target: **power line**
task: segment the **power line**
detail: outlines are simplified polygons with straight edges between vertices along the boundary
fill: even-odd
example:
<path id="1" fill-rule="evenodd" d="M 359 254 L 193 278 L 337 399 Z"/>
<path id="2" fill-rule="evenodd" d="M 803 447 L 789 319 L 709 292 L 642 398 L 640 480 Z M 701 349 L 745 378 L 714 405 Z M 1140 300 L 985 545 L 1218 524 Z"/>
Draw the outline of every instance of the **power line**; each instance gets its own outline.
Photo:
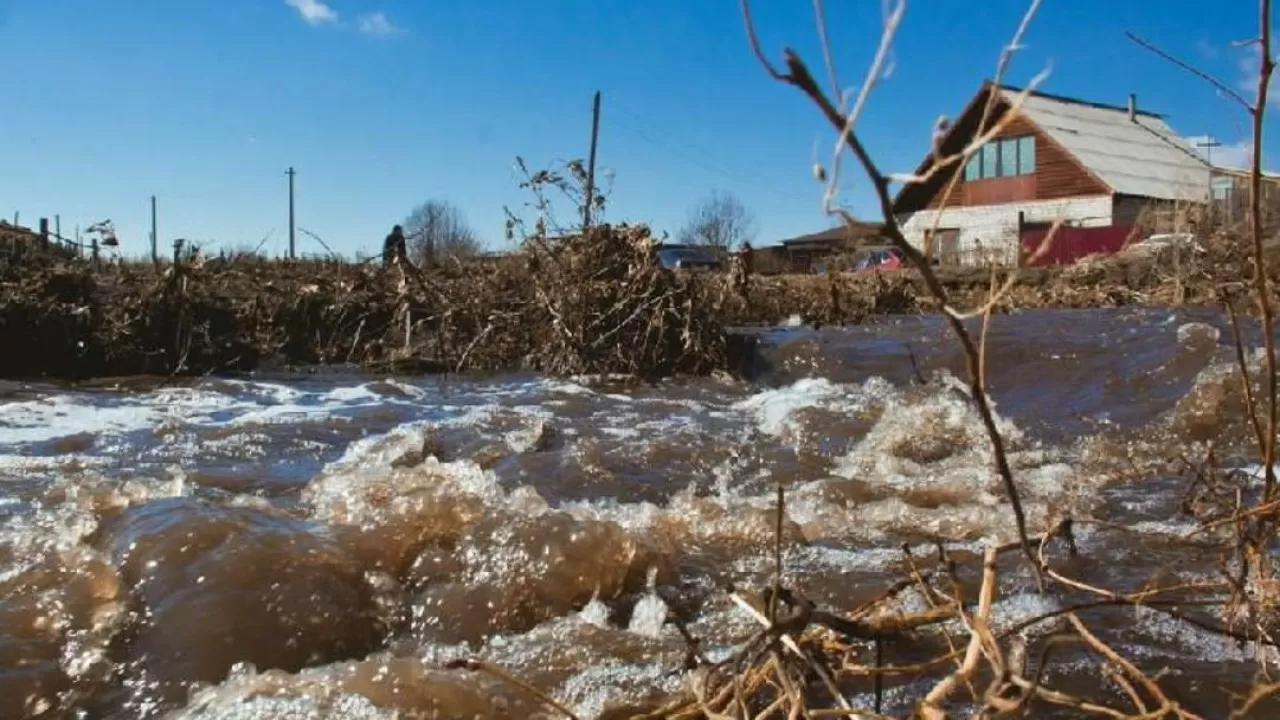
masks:
<path id="1" fill-rule="evenodd" d="M 737 182 L 750 185 L 784 199 L 795 200 L 803 199 L 814 201 L 819 195 L 805 196 L 795 187 L 784 187 L 770 183 L 758 177 L 744 175 L 731 168 L 707 151 L 677 137 L 622 106 L 615 109 L 631 121 L 647 126 L 649 133 L 637 127 L 615 120 L 620 126 L 653 145 L 660 148 L 692 165 Z M 652 137 L 649 132 L 666 137 L 667 142 Z M 671 145 L 678 145 L 684 148 L 688 154 L 675 150 Z"/>

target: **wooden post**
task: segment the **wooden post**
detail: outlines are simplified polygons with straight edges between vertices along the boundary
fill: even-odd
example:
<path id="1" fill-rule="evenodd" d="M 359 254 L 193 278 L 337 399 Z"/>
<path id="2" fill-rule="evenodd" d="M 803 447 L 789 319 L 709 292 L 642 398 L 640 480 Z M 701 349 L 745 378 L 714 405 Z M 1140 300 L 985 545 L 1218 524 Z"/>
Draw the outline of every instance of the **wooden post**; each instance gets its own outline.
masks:
<path id="1" fill-rule="evenodd" d="M 1025 216 L 1023 211 L 1018 211 L 1017 215 L 1016 238 L 1016 245 L 1015 254 L 1017 267 L 1024 267 L 1028 256 L 1024 251 L 1022 239 L 1025 225 Z"/>
<path id="2" fill-rule="evenodd" d="M 49 223 L 48 218 L 43 217 L 39 219 L 39 232 L 43 246 L 47 249 L 49 245 Z"/>
<path id="3" fill-rule="evenodd" d="M 586 184 L 583 213 L 583 233 L 586 233 L 591 224 L 591 219 L 594 202 L 594 181 L 596 162 L 601 100 L 601 94 L 598 90 L 593 97 L 593 116 Z"/>
<path id="4" fill-rule="evenodd" d="M 286 173 L 289 179 L 289 260 L 295 259 L 296 238 L 295 231 L 294 181 L 296 173 L 294 168 L 290 167 Z"/>

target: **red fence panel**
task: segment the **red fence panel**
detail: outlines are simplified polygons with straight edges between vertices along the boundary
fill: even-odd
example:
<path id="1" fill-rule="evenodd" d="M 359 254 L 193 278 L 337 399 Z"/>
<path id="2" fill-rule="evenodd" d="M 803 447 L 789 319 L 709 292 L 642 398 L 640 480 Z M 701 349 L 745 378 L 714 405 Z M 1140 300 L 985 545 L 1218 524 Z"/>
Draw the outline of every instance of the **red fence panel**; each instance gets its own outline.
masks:
<path id="1" fill-rule="evenodd" d="M 1052 244 L 1042 256 L 1033 260 L 1034 255 L 1047 238 L 1050 230 L 1042 229 L 1024 231 L 1021 236 L 1021 250 L 1025 265 L 1039 266 L 1071 264 L 1084 257 L 1095 254 L 1111 254 L 1123 249 L 1135 229 L 1132 225 L 1116 225 L 1107 227 L 1059 227 L 1052 239 Z"/>

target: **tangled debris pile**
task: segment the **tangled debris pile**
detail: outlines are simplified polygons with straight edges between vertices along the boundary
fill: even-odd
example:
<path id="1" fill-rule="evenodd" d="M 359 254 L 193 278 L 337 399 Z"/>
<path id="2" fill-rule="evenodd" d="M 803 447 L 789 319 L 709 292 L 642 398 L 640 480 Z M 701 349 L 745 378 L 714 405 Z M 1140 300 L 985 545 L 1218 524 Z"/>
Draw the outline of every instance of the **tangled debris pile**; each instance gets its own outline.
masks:
<path id="1" fill-rule="evenodd" d="M 726 332 L 721 311 L 727 287 L 722 278 L 671 272 L 660 265 L 647 226 L 603 226 L 590 229 L 586 234 L 553 241 L 535 239 L 527 245 L 527 261 L 535 299 L 532 310 L 535 325 L 551 330 L 540 337 L 538 357 L 526 365 L 555 374 L 610 372 L 645 377 L 658 377 L 679 374 L 706 374 L 726 365 Z"/>
<path id="2" fill-rule="evenodd" d="M 795 317 L 815 326 L 856 323 L 873 314 L 929 312 L 938 309 L 915 271 L 751 277 L 744 291 L 722 273 L 668 271 L 659 264 L 646 226 L 602 225 L 581 236 L 528 238 L 521 252 L 486 261 L 447 266 L 426 272 L 334 261 L 277 262 L 258 258 L 213 259 L 157 270 L 150 265 L 126 263 L 95 267 L 80 260 L 40 256 L 0 267 L 0 334 L 8 346 L 29 349 L 0 357 L 0 376 L 80 378 L 143 374 L 196 374 L 243 371 L 274 365 L 348 364 L 368 369 L 436 372 L 533 370 L 557 374 L 624 374 L 649 379 L 677 374 L 704 374 L 734 366 L 733 326 L 777 325 Z M 1202 250 L 1182 258 L 1113 256 L 1062 268 L 1025 268 L 997 271 L 997 281 L 1015 272 L 1018 282 L 1000 299 L 998 311 L 1037 307 L 1111 307 L 1123 305 L 1220 305 L 1224 289 L 1246 284 L 1251 273 L 1239 234 L 1224 231 L 1201 240 Z M 956 307 L 976 306 L 992 287 L 991 269 L 957 268 L 936 271 Z"/>
<path id="3" fill-rule="evenodd" d="M 136 374 L 195 374 L 243 371 L 270 365 L 351 364 L 367 368 L 442 371 L 527 369 L 555 373 L 623 373 L 649 378 L 679 373 L 706 373 L 725 365 L 726 332 L 719 316 L 724 280 L 683 277 L 661 268 L 651 252 L 646 228 L 601 226 L 584 236 L 528 245 L 525 252 L 496 260 L 423 273 L 407 268 L 319 261 L 211 260 L 171 266 L 159 273 L 151 265 L 123 264 L 100 267 L 60 260 L 34 261 L 0 268 L 0 335 L 9 347 L 28 347 L 27 353 L 5 353 L 0 362 L 0 377 L 49 376 L 71 379 Z"/>

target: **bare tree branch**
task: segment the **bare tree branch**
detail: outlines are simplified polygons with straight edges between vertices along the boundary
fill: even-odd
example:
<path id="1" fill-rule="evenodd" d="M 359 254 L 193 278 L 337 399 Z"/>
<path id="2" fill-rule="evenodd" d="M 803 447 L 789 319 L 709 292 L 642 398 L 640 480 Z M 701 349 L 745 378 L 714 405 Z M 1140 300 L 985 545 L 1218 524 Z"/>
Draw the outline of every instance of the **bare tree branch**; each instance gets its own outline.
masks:
<path id="1" fill-rule="evenodd" d="M 846 117 L 822 90 L 801 58 L 790 47 L 784 50 L 786 73 L 779 72 L 762 53 L 751 17 L 750 0 L 739 0 L 751 48 L 771 76 L 800 90 L 816 105 L 827 120 L 841 134 L 840 145 L 849 148 L 861 165 L 875 190 L 884 222 L 885 235 L 920 273 L 929 292 L 945 309 L 948 305 L 948 296 L 925 256 L 905 238 L 894 214 L 888 178 L 877 166 L 853 128 L 854 113 Z M 957 313 L 945 313 L 953 332 L 960 342 L 965 353 L 970 392 L 990 441 L 994 460 L 1013 512 L 1021 548 L 1038 581 L 1043 584 L 1042 568 L 1028 539 L 1025 514 L 1008 459 L 1003 437 L 998 430 L 982 378 L 980 352 L 976 342 Z M 896 11 L 890 16 L 872 68 L 876 73 L 899 19 L 906 0 L 898 0 Z M 854 220 L 846 211 L 829 208 L 850 223 Z"/>
<path id="2" fill-rule="evenodd" d="M 1270 500 L 1276 485 L 1276 440 L 1278 413 L 1277 408 L 1277 366 L 1273 307 L 1271 303 L 1266 260 L 1264 254 L 1262 211 L 1262 147 L 1269 86 L 1275 65 L 1271 47 L 1271 0 L 1259 0 L 1259 23 L 1260 65 L 1258 74 L 1257 99 L 1252 111 L 1253 118 L 1250 178 L 1250 230 L 1253 239 L 1255 287 L 1260 308 L 1266 357 L 1268 416 L 1266 441 L 1262 449 L 1265 478 L 1265 500 Z"/>
<path id="3" fill-rule="evenodd" d="M 681 243 L 728 250 L 745 242 L 751 242 L 755 236 L 755 222 L 753 214 L 739 199 L 730 194 L 716 191 L 701 201 L 693 208 L 688 219 L 677 235 Z"/>
<path id="4" fill-rule="evenodd" d="M 404 222 L 406 235 L 411 241 L 411 253 L 420 265 L 426 266 L 450 259 L 461 259 L 471 257 L 480 252 L 480 244 L 475 233 L 466 222 L 458 208 L 446 201 L 434 199 L 423 203 L 415 209 Z"/>
<path id="5" fill-rule="evenodd" d="M 1247 110 L 1252 112 L 1253 108 L 1250 102 L 1239 93 L 1217 78 L 1166 52 L 1130 31 L 1125 31 L 1126 37 L 1139 46 L 1171 62 L 1184 70 L 1197 76 L 1209 83 L 1233 100 L 1240 104 Z"/>

